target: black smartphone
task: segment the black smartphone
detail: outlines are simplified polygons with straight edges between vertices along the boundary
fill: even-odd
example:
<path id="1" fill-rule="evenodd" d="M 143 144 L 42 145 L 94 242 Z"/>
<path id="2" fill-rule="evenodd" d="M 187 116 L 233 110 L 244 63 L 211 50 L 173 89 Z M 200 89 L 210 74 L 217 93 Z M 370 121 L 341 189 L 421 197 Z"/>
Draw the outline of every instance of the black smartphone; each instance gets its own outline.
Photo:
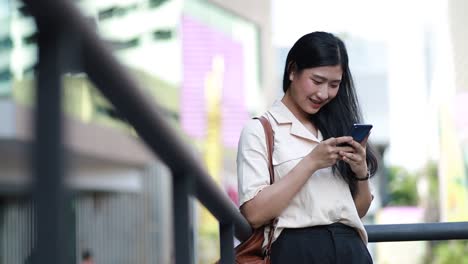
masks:
<path id="1" fill-rule="evenodd" d="M 346 135 L 351 136 L 352 136 L 354 140 L 358 142 L 362 142 L 369 133 L 373 126 L 370 124 L 353 124 L 353 125 L 348 134 Z"/>

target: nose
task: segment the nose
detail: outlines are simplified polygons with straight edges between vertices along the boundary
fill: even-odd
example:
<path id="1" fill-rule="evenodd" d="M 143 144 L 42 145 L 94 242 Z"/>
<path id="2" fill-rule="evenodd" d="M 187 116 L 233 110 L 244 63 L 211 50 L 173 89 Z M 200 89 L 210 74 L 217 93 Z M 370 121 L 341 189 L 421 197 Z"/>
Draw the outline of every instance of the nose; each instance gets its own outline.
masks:
<path id="1" fill-rule="evenodd" d="M 326 85 L 322 85 L 317 93 L 317 97 L 321 100 L 323 101 L 328 99 L 328 89 Z"/>

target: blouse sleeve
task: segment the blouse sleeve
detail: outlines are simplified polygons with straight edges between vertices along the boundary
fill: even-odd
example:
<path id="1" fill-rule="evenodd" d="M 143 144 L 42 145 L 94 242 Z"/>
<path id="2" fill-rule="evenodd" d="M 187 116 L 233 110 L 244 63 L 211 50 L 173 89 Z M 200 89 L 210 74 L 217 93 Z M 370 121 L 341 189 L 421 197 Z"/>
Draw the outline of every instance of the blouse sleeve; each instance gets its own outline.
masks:
<path id="1" fill-rule="evenodd" d="M 246 202 L 252 199 L 264 188 L 270 185 L 268 166 L 267 153 L 264 130 L 259 120 L 250 120 L 242 130 L 238 147 L 237 162 L 239 205 L 241 206 Z"/>

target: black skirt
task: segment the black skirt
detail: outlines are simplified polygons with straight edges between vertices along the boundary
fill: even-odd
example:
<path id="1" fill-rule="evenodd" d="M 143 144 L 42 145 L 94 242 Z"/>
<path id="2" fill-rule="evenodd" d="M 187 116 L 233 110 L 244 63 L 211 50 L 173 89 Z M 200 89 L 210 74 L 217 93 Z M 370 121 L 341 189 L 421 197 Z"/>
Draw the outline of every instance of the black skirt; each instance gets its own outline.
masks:
<path id="1" fill-rule="evenodd" d="M 372 259 L 366 246 L 355 229 L 340 223 L 336 223 L 331 225 L 310 227 L 306 228 L 288 228 L 283 230 L 277 240 L 272 244 L 271 255 L 271 264 L 287 264 L 291 263 L 298 264 L 362 264 L 373 263 Z"/>

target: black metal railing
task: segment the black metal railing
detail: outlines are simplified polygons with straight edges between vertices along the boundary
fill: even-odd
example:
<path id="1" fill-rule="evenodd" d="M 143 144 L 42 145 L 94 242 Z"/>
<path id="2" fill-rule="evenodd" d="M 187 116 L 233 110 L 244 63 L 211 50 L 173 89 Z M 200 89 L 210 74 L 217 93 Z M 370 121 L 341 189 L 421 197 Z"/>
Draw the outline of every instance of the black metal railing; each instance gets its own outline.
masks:
<path id="1" fill-rule="evenodd" d="M 366 225 L 366 229 L 369 237 L 369 242 L 385 242 L 408 241 L 419 241 L 442 240 L 449 240 L 468 239 L 468 222 L 450 222 L 446 223 L 428 223 L 406 224 Z"/>
<path id="2" fill-rule="evenodd" d="M 211 212 L 220 223 L 221 259 L 222 263 L 234 263 L 233 239 L 234 235 L 240 240 L 246 239 L 252 233 L 248 223 L 228 197 L 215 183 L 194 157 L 186 144 L 179 138 L 164 118 L 161 110 L 150 97 L 146 95 L 112 54 L 110 49 L 100 40 L 93 27 L 70 1 L 50 0 L 23 0 L 34 17 L 38 28 L 39 59 L 37 80 L 36 121 L 36 133 L 34 157 L 35 178 L 33 192 L 37 212 L 37 228 L 38 232 L 34 263 L 65 263 L 66 252 L 60 249 L 67 248 L 66 229 L 67 219 L 62 206 L 70 201 L 70 197 L 66 191 L 63 182 L 65 170 L 63 164 L 61 109 L 61 74 L 68 69 L 81 68 L 105 96 L 136 130 L 139 135 L 157 156 L 170 168 L 173 177 L 174 223 L 174 234 L 176 263 L 192 263 L 192 248 L 189 230 L 189 196 L 194 196 Z M 396 225 L 367 225 L 370 242 L 453 239 L 468 239 L 468 223 L 434 223 L 430 224 Z"/>

